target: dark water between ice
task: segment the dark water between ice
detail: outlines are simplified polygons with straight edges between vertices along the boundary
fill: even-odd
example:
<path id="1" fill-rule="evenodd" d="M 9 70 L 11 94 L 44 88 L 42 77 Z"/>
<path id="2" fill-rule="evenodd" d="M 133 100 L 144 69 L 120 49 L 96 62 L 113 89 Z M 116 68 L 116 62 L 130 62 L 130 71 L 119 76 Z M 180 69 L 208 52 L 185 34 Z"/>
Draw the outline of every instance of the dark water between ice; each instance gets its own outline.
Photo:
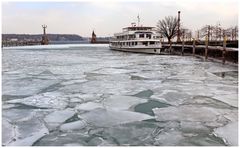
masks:
<path id="1" fill-rule="evenodd" d="M 238 87 L 238 71 L 237 67 L 202 61 L 193 57 L 152 55 L 110 51 L 107 45 L 85 45 L 56 45 L 32 47 L 8 48 L 3 49 L 2 82 L 2 115 L 2 129 L 3 145 L 15 145 L 20 146 L 25 145 L 48 146 L 69 146 L 73 145 L 82 146 L 108 146 L 145 145 L 182 146 L 187 145 L 200 146 L 237 145 L 238 101 L 237 91 Z"/>

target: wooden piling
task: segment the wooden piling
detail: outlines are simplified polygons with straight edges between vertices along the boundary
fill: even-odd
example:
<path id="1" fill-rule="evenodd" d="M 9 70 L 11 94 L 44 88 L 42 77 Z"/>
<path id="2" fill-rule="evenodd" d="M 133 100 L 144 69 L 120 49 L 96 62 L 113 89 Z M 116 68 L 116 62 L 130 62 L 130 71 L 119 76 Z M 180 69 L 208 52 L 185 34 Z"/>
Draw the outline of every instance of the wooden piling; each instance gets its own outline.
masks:
<path id="1" fill-rule="evenodd" d="M 205 48 L 205 60 L 207 60 L 208 56 L 208 37 L 206 35 L 205 43 L 206 47 Z"/>
<path id="2" fill-rule="evenodd" d="M 226 58 L 225 60 L 226 53 L 226 43 L 227 39 L 225 35 L 224 37 L 223 45 L 222 56 L 222 64 L 226 64 L 225 63 Z"/>
<path id="3" fill-rule="evenodd" d="M 182 49 L 181 54 L 183 57 L 184 53 L 184 47 L 185 41 L 184 43 L 185 39 L 184 40 L 185 36 L 185 31 L 183 29 L 182 34 Z"/>
<path id="4" fill-rule="evenodd" d="M 195 42 L 195 38 L 193 38 L 193 48 L 192 53 L 194 57 L 195 55 L 195 49 L 196 43 Z"/>
<path id="5" fill-rule="evenodd" d="M 207 34 L 205 42 L 206 46 L 205 51 L 205 60 L 209 59 L 208 58 L 208 46 L 210 35 L 210 28 L 211 30 L 210 26 L 209 24 Z"/>
<path id="6" fill-rule="evenodd" d="M 184 46 L 185 44 L 183 40 L 182 43 L 182 48 L 181 55 L 184 56 Z"/>

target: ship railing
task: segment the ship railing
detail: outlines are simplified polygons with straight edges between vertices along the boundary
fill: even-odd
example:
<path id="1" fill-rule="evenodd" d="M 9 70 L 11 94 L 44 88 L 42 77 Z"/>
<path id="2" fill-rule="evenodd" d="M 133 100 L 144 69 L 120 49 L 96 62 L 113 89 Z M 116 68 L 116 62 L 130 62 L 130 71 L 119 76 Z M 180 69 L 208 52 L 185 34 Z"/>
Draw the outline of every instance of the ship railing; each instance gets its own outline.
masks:
<path id="1" fill-rule="evenodd" d="M 109 41 L 120 41 L 118 42 L 127 41 L 159 41 L 159 39 L 149 38 L 129 38 L 127 39 L 112 39 Z"/>

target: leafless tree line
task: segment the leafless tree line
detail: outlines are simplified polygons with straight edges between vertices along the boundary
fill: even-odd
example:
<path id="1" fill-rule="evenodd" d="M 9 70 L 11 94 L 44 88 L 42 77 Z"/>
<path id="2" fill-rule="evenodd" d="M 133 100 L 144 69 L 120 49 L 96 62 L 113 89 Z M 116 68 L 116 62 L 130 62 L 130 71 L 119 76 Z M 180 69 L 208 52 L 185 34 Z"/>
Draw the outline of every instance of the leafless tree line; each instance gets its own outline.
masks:
<path id="1" fill-rule="evenodd" d="M 181 27 L 180 32 L 181 40 L 184 41 L 192 41 L 193 39 L 194 38 L 197 40 L 203 40 L 207 39 L 209 41 L 222 41 L 225 36 L 226 36 L 228 40 L 238 40 L 238 26 L 227 28 L 225 28 L 221 27 L 219 23 L 216 25 L 206 25 L 202 27 L 202 28 L 195 32 L 195 36 L 193 37 L 193 34 L 191 30 L 183 27 Z M 177 36 L 177 28 L 178 24 L 177 17 L 169 16 L 163 19 L 158 21 L 157 24 L 157 30 L 161 35 L 163 37 L 167 38 L 169 43 L 171 43 L 173 38 Z"/>
<path id="2" fill-rule="evenodd" d="M 214 25 L 216 26 L 210 25 L 205 25 L 205 26 L 201 28 L 201 29 L 197 31 L 197 38 L 198 40 L 202 40 L 203 38 L 207 36 L 209 41 L 221 41 L 225 38 L 223 37 L 227 37 L 228 40 L 233 40 L 231 41 L 238 40 L 238 28 L 237 26 L 228 28 L 223 28 L 219 26 L 221 25 Z"/>

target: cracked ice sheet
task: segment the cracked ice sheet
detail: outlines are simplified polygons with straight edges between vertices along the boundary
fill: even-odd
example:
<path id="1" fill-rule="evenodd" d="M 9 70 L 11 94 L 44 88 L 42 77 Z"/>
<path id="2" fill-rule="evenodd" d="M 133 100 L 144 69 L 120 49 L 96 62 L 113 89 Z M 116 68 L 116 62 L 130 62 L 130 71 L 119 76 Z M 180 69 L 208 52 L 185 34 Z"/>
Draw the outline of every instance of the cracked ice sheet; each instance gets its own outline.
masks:
<path id="1" fill-rule="evenodd" d="M 172 121 L 176 120 L 181 121 L 190 121 L 207 122 L 214 122 L 218 119 L 218 115 L 221 115 L 222 112 L 224 112 L 224 109 L 223 111 L 209 107 L 193 105 L 181 105 L 183 106 L 175 107 L 157 108 L 153 109 L 153 111 L 158 121 Z"/>
<path id="2" fill-rule="evenodd" d="M 25 98 L 21 99 L 17 99 L 8 101 L 5 102 L 10 103 L 17 103 L 29 105 L 41 108 L 54 108 L 58 109 L 64 108 L 66 107 L 68 103 L 67 104 L 68 99 L 64 97 L 62 97 L 63 95 L 62 93 L 56 92 L 48 92 L 46 93 L 40 94 Z"/>
<path id="3" fill-rule="evenodd" d="M 93 110 L 97 108 L 103 108 L 103 104 L 102 103 L 88 102 L 87 103 L 83 103 L 76 106 L 75 109 L 80 110 L 88 111 Z"/>
<path id="4" fill-rule="evenodd" d="M 135 70 L 129 70 L 125 69 L 113 68 L 104 68 L 104 69 L 93 71 L 92 70 L 93 73 L 102 74 L 106 74 L 110 75 L 114 74 L 118 74 L 131 73 L 137 71 Z"/>
<path id="5" fill-rule="evenodd" d="M 10 122 L 19 122 L 28 120 L 34 117 L 35 115 L 36 117 L 36 112 L 34 110 L 28 109 L 5 109 L 7 110 L 3 110 L 3 117 L 4 117 Z"/>
<path id="6" fill-rule="evenodd" d="M 162 102 L 167 103 L 173 105 L 177 105 L 182 104 L 185 100 L 190 98 L 190 97 L 187 93 L 178 91 L 177 90 L 173 90 L 167 89 L 169 90 L 162 90 L 162 93 L 160 95 L 155 93 L 153 94 L 155 95 L 151 96 L 151 98 L 162 101 Z"/>
<path id="7" fill-rule="evenodd" d="M 219 137 L 221 137 L 227 141 L 227 143 L 231 145 L 232 146 L 238 146 L 238 122 L 232 122 L 228 124 L 222 127 L 221 127 L 214 129 L 214 133 Z"/>
<path id="8" fill-rule="evenodd" d="M 238 94 L 226 94 L 222 95 L 216 95 L 212 97 L 215 98 L 217 100 L 219 100 L 228 104 L 235 107 L 238 107 Z"/>
<path id="9" fill-rule="evenodd" d="M 21 120 L 13 123 L 15 128 L 10 129 L 15 133 L 12 135 L 10 135 L 12 140 L 4 144 L 11 146 L 30 146 L 39 139 L 49 133 L 47 128 L 45 126 L 38 118 L 33 117 L 29 119 L 23 121 Z M 2 123 L 5 124 L 6 124 L 6 122 Z M 5 135 L 5 133 L 2 134 Z M 8 132 L 10 131 L 5 131 Z M 16 140 L 13 140 L 14 139 Z"/>
<path id="10" fill-rule="evenodd" d="M 101 80 L 94 80 L 83 83 L 80 85 L 71 85 L 67 87 L 63 87 L 59 89 L 61 91 L 71 93 L 77 93 L 96 94 L 105 94 L 124 95 L 133 95 L 137 93 L 148 89 L 152 89 L 158 87 L 159 87 L 159 81 L 130 81 L 127 79 L 128 80 L 118 81 L 119 80 L 111 81 L 106 81 L 103 79 Z M 97 88 L 102 88 L 100 89 L 95 89 Z"/>
<path id="11" fill-rule="evenodd" d="M 89 81 L 79 85 L 74 85 L 66 87 L 60 88 L 61 91 L 67 92 L 71 93 L 71 92 L 75 93 L 79 92 L 89 94 L 93 94 L 91 93 L 98 94 L 115 94 L 115 95 L 123 93 L 131 93 L 133 94 L 138 92 L 142 90 L 133 86 L 135 85 L 130 83 L 134 83 L 130 81 L 126 82 L 121 82 L 117 83 L 101 81 Z M 100 89 L 95 89 L 97 88 L 102 88 Z"/>
<path id="12" fill-rule="evenodd" d="M 3 116 L 2 121 L 2 142 L 3 146 L 6 145 L 12 141 L 14 136 L 15 136 L 14 126 L 5 118 Z"/>
<path id="13" fill-rule="evenodd" d="M 148 101 L 148 100 L 136 97 L 130 96 L 112 96 L 108 98 L 107 98 L 103 101 L 104 107 L 116 110 L 127 110 L 132 106 L 138 104 L 144 103 Z"/>
<path id="14" fill-rule="evenodd" d="M 11 95 L 22 96 L 26 96 L 35 94 L 39 92 L 43 89 L 48 87 L 58 82 L 57 80 L 45 80 L 39 79 L 33 78 L 35 79 L 29 78 L 23 78 L 25 79 L 21 79 L 8 81 L 3 82 L 3 89 L 2 94 L 5 95 Z"/>
<path id="15" fill-rule="evenodd" d="M 54 129 L 61 124 L 74 115 L 76 113 L 71 109 L 68 108 L 64 110 L 58 110 L 51 113 L 47 115 L 44 119 L 45 123 L 46 122 L 49 129 L 52 130 Z"/>
<path id="16" fill-rule="evenodd" d="M 153 119 L 154 117 L 144 114 L 128 111 L 110 110 L 109 108 L 108 110 L 104 109 L 96 109 L 89 112 L 79 115 L 79 117 L 88 123 L 97 127 L 109 127 L 115 125 L 132 122 L 136 121 L 140 121 L 149 119 Z"/>
<path id="17" fill-rule="evenodd" d="M 78 121 L 71 122 L 63 124 L 60 126 L 60 131 L 66 132 L 67 131 L 72 131 L 82 129 L 86 127 L 87 125 L 87 123 L 86 122 L 82 120 L 78 120 Z"/>

